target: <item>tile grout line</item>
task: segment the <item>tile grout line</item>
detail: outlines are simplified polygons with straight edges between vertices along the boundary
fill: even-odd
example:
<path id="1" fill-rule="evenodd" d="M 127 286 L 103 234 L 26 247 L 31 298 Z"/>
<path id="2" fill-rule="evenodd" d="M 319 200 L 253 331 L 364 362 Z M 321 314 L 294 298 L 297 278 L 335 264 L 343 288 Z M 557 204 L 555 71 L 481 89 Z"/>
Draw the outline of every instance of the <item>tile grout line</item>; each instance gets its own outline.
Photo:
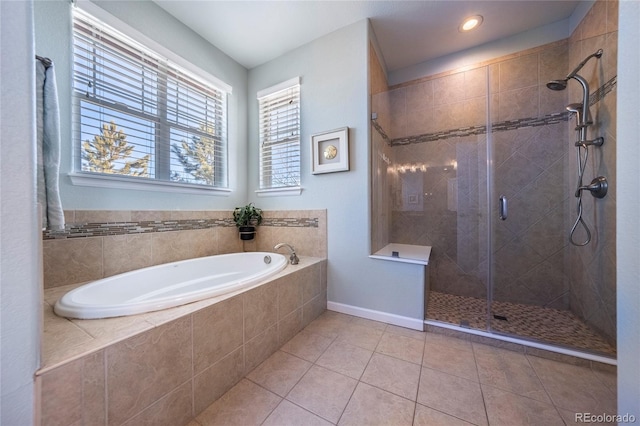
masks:
<path id="1" fill-rule="evenodd" d="M 492 384 L 480 382 L 481 387 L 486 387 L 496 389 L 516 396 L 536 403 L 552 406 L 561 420 L 566 424 L 566 422 L 560 411 L 561 407 L 557 406 L 547 389 L 542 380 L 538 375 L 537 371 L 530 362 L 528 354 L 522 353 L 524 355 L 528 365 L 534 373 L 545 394 L 550 402 L 542 401 L 533 397 L 519 393 L 511 388 L 499 386 Z M 563 362 L 552 360 L 547 360 L 554 362 Z M 483 392 L 483 400 L 484 398 L 484 390 Z M 575 367 L 584 368 L 580 366 Z M 501 349 L 500 347 L 495 349 Z M 502 350 L 508 350 L 507 348 Z M 485 403 L 485 409 L 486 407 L 486 401 Z"/>
<path id="2" fill-rule="evenodd" d="M 333 424 L 338 425 L 343 416 L 345 411 L 351 400 L 355 392 L 360 381 L 358 378 L 356 381 L 357 382 L 352 391 L 346 403 L 339 416 L 337 421 L 334 423 L 326 419 L 324 419 L 328 421 Z M 332 370 L 317 364 L 317 361 L 321 359 L 322 355 L 327 352 L 332 345 L 337 341 L 340 336 L 340 332 L 338 332 L 336 336 L 323 352 L 316 360 L 313 365 L 324 368 L 330 371 L 334 371 Z M 351 324 L 354 320 L 354 318 L 350 318 L 350 320 L 345 322 Z M 337 374 L 340 374 L 346 377 L 350 377 L 338 372 L 334 372 Z M 342 330 L 342 324 L 339 329 Z M 364 369 L 363 372 L 360 377 L 364 374 Z M 351 346 L 359 347 L 355 345 Z M 373 355 L 373 351 L 372 353 L 371 357 Z M 370 360 L 368 360 L 367 365 Z"/>
<path id="3" fill-rule="evenodd" d="M 305 372 L 296 382 L 283 398 L 281 396 L 263 386 L 259 383 L 257 383 L 249 378 L 248 375 L 253 371 L 260 367 L 266 360 L 261 363 L 250 372 L 247 372 L 243 378 L 248 380 L 260 387 L 281 398 L 281 400 L 278 404 L 260 424 L 264 424 L 269 417 L 282 402 L 285 401 L 295 405 L 309 413 L 333 424 L 334 423 L 323 417 L 286 398 L 290 393 L 305 376 L 308 372 L 316 363 L 305 359 L 295 354 L 286 351 L 282 349 L 284 345 L 297 336 L 300 332 L 305 330 L 306 326 L 294 336 L 282 345 L 276 352 L 280 351 L 303 361 L 310 363 L 312 365 Z M 316 361 L 326 352 L 331 345 L 337 338 L 336 336 L 322 353 L 318 357 Z M 310 331 L 306 332 L 328 338 L 328 336 Z"/>
<path id="4" fill-rule="evenodd" d="M 367 366 L 368 366 L 373 356 L 373 353 L 375 353 L 375 348 L 368 360 L 367 365 L 363 371 L 360 375 L 360 378 L 356 380 L 356 384 L 349 398 L 346 403 L 336 424 L 339 424 L 348 406 L 352 399 L 354 394 L 357 389 L 359 384 L 361 383 L 361 379 Z"/>
<path id="5" fill-rule="evenodd" d="M 104 390 L 104 399 L 103 397 L 104 405 L 104 411 L 105 425 L 109 425 L 109 409 L 108 411 L 109 403 L 109 398 L 108 367 L 108 356 L 107 347 L 102 349 L 103 354 L 103 358 Z"/>
<path id="6" fill-rule="evenodd" d="M 354 379 L 356 381 L 356 385 L 349 398 L 345 406 L 340 415 L 336 424 L 338 424 L 345 412 L 347 407 L 351 401 L 352 398 L 358 386 L 358 384 L 362 383 L 369 384 L 361 381 L 362 377 L 372 358 L 374 353 L 376 353 L 375 350 L 378 346 L 386 329 L 386 324 L 384 329 L 383 329 L 375 348 L 371 352 L 371 354 L 368 361 L 358 379 Z M 326 367 L 317 364 L 317 361 L 321 359 L 321 358 L 338 339 L 340 336 L 340 332 L 333 338 L 331 342 L 327 347 L 317 358 L 312 364 L 312 367 L 316 366 L 320 368 L 324 368 L 337 374 L 353 379 L 354 378 L 343 374 Z M 305 376 L 303 375 L 290 390 L 287 395 L 289 394 L 302 379 Z M 356 324 L 367 328 L 376 329 L 364 324 Z M 335 424 L 324 417 L 318 416 L 328 421 L 333 424 Z M 351 318 L 347 323 L 353 322 L 353 318 Z M 321 335 L 319 333 L 315 333 L 312 331 L 309 333 Z M 360 348 L 359 346 L 350 344 L 349 345 Z M 371 386 L 384 391 L 384 390 L 372 385 Z M 287 401 L 294 403 L 296 405 L 294 402 L 287 399 Z M 307 372 L 312 368 L 310 367 Z M 364 347 L 360 349 L 365 349 Z M 286 395 L 285 397 L 284 399 L 286 399 Z M 328 336 L 323 336 L 326 337 Z M 306 376 L 306 371 L 305 374 Z M 305 407 L 300 407 L 303 408 Z"/>
<path id="7" fill-rule="evenodd" d="M 260 384 L 256 383 L 247 377 L 246 376 L 242 379 L 245 379 L 249 381 L 259 387 L 276 396 L 281 399 L 280 400 L 275 406 L 274 408 L 269 411 L 269 412 L 260 423 L 260 425 L 264 424 L 267 420 L 272 414 L 280 405 L 285 399 L 286 398 L 282 397 L 274 392 L 267 389 L 260 385 Z M 258 368 L 259 366 L 255 367 Z"/>
<path id="8" fill-rule="evenodd" d="M 560 407 L 557 406 L 556 402 L 547 389 L 547 387 L 529 358 L 528 354 L 524 353 L 525 357 L 530 367 L 533 371 L 540 383 L 556 412 L 562 421 L 566 424 L 566 422 L 560 411 Z"/>
<path id="9" fill-rule="evenodd" d="M 291 392 L 300 382 L 313 367 L 316 366 L 322 368 L 326 368 L 316 364 L 317 362 L 322 356 L 331 346 L 337 339 L 339 334 L 332 338 L 329 344 L 316 359 L 305 373 L 300 378 L 296 383 L 289 391 L 283 399 L 297 406 L 298 406 L 306 411 L 311 413 L 316 416 L 332 424 L 337 424 L 338 422 L 335 423 L 324 417 L 319 414 L 313 412 L 288 399 L 287 398 Z M 324 338 L 329 336 L 323 335 Z M 318 332 L 314 334 L 319 334 Z"/>
<path id="10" fill-rule="evenodd" d="M 373 357 L 376 354 L 389 357 L 399 361 L 406 362 L 413 365 L 419 365 L 422 370 L 422 357 L 424 354 L 424 347 L 427 341 L 423 341 L 421 356 L 421 363 L 417 364 L 391 355 L 376 351 L 382 341 L 383 336 L 387 333 L 393 336 L 405 337 L 414 340 L 420 340 L 392 332 L 387 332 L 388 325 L 381 329 L 369 326 L 365 324 L 358 323 L 357 325 L 369 328 L 373 330 L 381 330 L 382 332 L 375 348 L 371 351 L 371 355 L 357 381 L 356 387 L 350 397 L 338 421 L 338 424 L 342 417 L 347 407 L 351 401 L 356 388 L 361 383 L 365 384 L 380 391 L 403 399 L 413 404 L 413 410 L 412 421 L 416 420 L 415 419 L 416 405 L 418 404 L 417 399 L 420 379 L 418 376 L 418 387 L 416 390 L 415 400 L 410 399 L 386 389 L 384 389 L 376 385 L 368 383 L 362 380 L 363 376 Z M 318 365 L 319 367 L 324 368 L 346 377 L 350 377 L 326 367 Z M 365 349 L 350 343 L 344 343 L 358 348 Z M 333 342 L 337 340 L 340 335 L 339 332 Z M 331 346 L 331 343 L 325 351 Z M 318 359 L 319 360 L 321 358 L 322 354 Z"/>
<path id="11" fill-rule="evenodd" d="M 420 392 L 420 387 L 422 375 L 422 370 L 424 362 L 424 358 L 426 351 L 426 336 L 425 338 L 422 345 L 422 351 L 420 361 L 420 370 L 418 380 L 418 384 L 416 388 L 415 400 L 412 424 L 415 423 L 418 403 L 418 399 Z M 427 332 L 422 331 L 425 333 Z"/>
<path id="12" fill-rule="evenodd" d="M 196 418 L 195 411 L 195 401 L 196 397 L 195 392 L 196 392 L 195 385 L 195 350 L 194 345 L 195 347 L 194 334 L 194 326 L 193 313 L 189 314 L 190 320 L 191 344 L 191 407 L 192 409 L 191 416 L 194 420 Z"/>
<path id="13" fill-rule="evenodd" d="M 476 349 L 472 341 L 471 343 L 471 348 L 474 359 L 474 364 L 476 368 L 476 374 L 478 381 L 478 386 L 479 386 L 484 408 L 485 417 L 488 425 L 490 426 L 489 416 L 488 415 L 487 402 L 485 398 L 484 392 L 480 378 L 478 369 L 476 353 Z"/>

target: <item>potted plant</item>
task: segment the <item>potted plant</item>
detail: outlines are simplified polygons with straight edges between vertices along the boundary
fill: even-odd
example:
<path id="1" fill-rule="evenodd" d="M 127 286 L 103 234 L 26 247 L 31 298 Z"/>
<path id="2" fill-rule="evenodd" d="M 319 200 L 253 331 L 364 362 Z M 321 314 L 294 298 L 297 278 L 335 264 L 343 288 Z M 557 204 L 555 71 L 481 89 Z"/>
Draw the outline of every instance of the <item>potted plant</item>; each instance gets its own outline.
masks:
<path id="1" fill-rule="evenodd" d="M 256 232 L 255 227 L 259 225 L 262 221 L 262 209 L 255 207 L 252 202 L 242 207 L 235 207 L 233 214 L 233 218 L 239 230 L 240 238 L 242 240 L 252 240 L 254 237 Z"/>

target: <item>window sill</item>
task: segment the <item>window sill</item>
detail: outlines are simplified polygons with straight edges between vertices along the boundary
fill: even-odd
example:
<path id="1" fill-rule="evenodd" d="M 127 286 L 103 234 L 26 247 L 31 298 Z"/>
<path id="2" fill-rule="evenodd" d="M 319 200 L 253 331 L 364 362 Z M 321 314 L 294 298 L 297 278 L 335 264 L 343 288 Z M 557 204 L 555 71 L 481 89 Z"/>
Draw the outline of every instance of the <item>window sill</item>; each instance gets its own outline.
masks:
<path id="1" fill-rule="evenodd" d="M 226 188 L 218 188 L 200 185 L 155 180 L 139 179 L 122 176 L 103 174 L 81 173 L 69 173 L 72 184 L 78 186 L 85 186 L 116 189 L 141 190 L 148 191 L 182 193 L 208 195 L 228 196 L 233 190 Z"/>
<path id="2" fill-rule="evenodd" d="M 256 190 L 255 192 L 258 197 L 262 197 L 285 196 L 296 196 L 301 195 L 302 189 L 303 188 L 299 187 L 288 187 L 282 188 L 264 189 Z"/>

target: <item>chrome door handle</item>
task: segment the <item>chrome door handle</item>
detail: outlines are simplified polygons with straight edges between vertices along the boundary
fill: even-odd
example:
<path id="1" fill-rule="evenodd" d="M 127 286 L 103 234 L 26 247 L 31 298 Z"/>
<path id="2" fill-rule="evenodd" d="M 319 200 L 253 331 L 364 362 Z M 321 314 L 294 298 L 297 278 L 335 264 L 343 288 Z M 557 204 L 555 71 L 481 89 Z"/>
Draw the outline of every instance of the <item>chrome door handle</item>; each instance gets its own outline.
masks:
<path id="1" fill-rule="evenodd" d="M 507 219 L 508 209 L 507 204 L 507 200 L 506 196 L 502 195 L 499 198 L 499 214 L 500 220 L 504 220 L 503 221 Z"/>

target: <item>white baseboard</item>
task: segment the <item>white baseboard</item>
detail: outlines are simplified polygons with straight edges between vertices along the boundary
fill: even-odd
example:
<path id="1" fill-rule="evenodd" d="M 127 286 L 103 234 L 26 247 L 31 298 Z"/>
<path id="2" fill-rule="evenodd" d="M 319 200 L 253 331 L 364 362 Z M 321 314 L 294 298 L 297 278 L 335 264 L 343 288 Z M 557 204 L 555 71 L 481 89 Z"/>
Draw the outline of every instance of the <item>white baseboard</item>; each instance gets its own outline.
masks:
<path id="1" fill-rule="evenodd" d="M 382 322 L 398 326 L 412 329 L 422 331 L 424 330 L 424 321 L 421 319 L 412 318 L 384 312 L 335 302 L 327 301 L 327 309 L 333 311 L 368 319 Z"/>

